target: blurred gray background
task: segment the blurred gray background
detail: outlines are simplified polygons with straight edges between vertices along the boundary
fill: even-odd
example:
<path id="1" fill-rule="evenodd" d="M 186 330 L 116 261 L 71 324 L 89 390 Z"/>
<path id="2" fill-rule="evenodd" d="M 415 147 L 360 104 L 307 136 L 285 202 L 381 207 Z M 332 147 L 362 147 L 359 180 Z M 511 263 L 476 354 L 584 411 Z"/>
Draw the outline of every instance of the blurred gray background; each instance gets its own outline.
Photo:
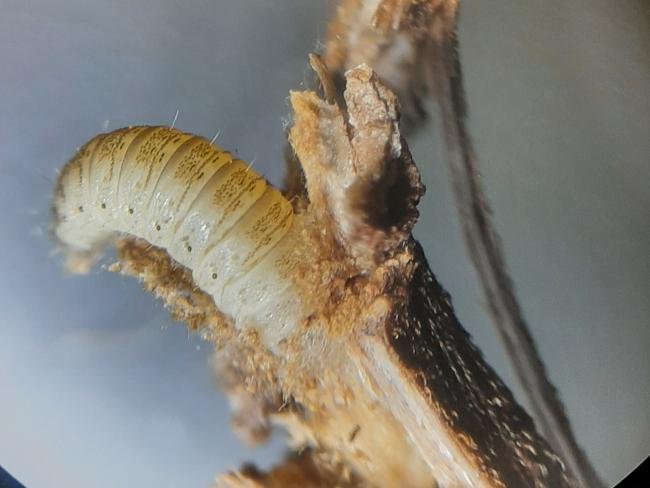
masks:
<path id="1" fill-rule="evenodd" d="M 229 432 L 227 404 L 214 386 L 209 365 L 210 348 L 167 317 L 166 310 L 135 283 L 96 268 L 88 277 L 66 277 L 47 237 L 50 197 L 57 170 L 83 142 L 102 130 L 137 124 L 170 124 L 179 109 L 178 128 L 211 137 L 220 130 L 218 143 L 250 161 L 273 182 L 281 182 L 283 131 L 288 119 L 287 93 L 307 80 L 306 52 L 318 48 L 334 6 L 333 1 L 101 0 L 0 0 L 0 455 L 0 464 L 30 487 L 207 486 L 216 473 L 252 459 L 266 467 L 281 455 L 280 439 L 251 452 Z M 550 373 L 565 402 L 577 436 L 603 478 L 613 485 L 650 452 L 650 193 L 650 10 L 648 2 L 626 0 L 518 1 L 490 2 L 463 0 L 460 38 L 474 136 L 488 193 L 522 303 Z M 417 230 L 435 272 L 452 294 L 459 317 L 508 383 L 514 379 L 493 331 L 462 244 L 438 139 L 431 124 L 411 144 L 428 189 Z"/>

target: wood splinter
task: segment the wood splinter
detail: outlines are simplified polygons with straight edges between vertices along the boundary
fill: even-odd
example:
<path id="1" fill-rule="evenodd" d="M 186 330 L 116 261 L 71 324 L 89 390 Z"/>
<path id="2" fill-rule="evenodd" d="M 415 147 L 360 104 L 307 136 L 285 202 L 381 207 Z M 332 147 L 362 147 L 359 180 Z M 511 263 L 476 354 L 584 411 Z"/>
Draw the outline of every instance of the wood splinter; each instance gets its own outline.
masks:
<path id="1" fill-rule="evenodd" d="M 582 487 L 596 488 L 605 486 L 580 445 L 573 431 L 562 401 L 547 372 L 518 299 L 480 176 L 480 167 L 467 126 L 468 112 L 461 65 L 458 26 L 460 2 L 456 0 L 340 0 L 336 13 L 329 25 L 323 61 L 336 80 L 342 79 L 345 70 L 364 62 L 371 66 L 390 89 L 396 93 L 402 105 L 407 128 L 413 131 L 419 127 L 427 115 L 426 102 L 429 98 L 437 104 L 438 116 L 434 122 L 444 143 L 446 162 L 468 256 L 473 264 L 489 314 L 537 425 L 544 437 L 567 465 L 567 469 Z"/>

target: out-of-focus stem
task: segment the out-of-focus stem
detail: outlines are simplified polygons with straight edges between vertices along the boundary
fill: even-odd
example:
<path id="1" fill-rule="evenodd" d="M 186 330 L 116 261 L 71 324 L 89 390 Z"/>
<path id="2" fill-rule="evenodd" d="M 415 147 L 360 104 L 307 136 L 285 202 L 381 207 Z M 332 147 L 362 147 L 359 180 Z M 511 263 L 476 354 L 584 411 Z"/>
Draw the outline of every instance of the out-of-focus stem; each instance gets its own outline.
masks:
<path id="1" fill-rule="evenodd" d="M 548 378 L 546 370 L 519 305 L 503 254 L 498 234 L 491 221 L 490 211 L 480 180 L 477 162 L 466 125 L 467 110 L 456 36 L 454 35 L 435 47 L 435 68 L 434 73 L 446 147 L 446 158 L 449 169 L 464 240 L 470 257 L 474 265 L 495 326 L 541 429 L 550 444 L 566 463 L 569 470 L 583 487 L 600 487 L 604 486 L 574 437 L 570 424 L 556 389 Z"/>

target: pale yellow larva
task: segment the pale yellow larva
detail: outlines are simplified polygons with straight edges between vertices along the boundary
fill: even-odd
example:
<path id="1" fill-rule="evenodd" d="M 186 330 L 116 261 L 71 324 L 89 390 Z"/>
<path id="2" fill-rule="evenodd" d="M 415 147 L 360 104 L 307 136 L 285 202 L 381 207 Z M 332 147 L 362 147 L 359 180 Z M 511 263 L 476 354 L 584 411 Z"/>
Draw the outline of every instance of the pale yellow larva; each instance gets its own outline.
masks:
<path id="1" fill-rule="evenodd" d="M 190 269 L 197 285 L 213 297 L 216 305 L 238 323 L 276 323 L 277 329 L 271 340 L 279 340 L 296 325 L 298 304 L 287 278 L 291 260 L 293 212 L 289 202 L 245 163 L 200 137 L 167 127 L 131 127 L 96 136 L 81 148 L 61 171 L 54 200 L 54 232 L 58 240 L 72 251 L 94 251 L 115 234 L 127 234 L 144 239 L 166 250 L 174 260 Z"/>

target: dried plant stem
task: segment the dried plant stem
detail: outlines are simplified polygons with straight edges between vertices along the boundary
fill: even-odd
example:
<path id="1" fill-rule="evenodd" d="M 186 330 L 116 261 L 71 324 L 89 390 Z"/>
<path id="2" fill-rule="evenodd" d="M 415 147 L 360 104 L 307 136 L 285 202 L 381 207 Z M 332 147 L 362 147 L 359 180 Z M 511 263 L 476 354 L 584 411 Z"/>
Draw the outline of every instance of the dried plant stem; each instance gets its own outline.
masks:
<path id="1" fill-rule="evenodd" d="M 549 379 L 544 365 L 517 300 L 501 247 L 499 236 L 491 220 L 490 211 L 480 180 L 477 162 L 466 125 L 467 111 L 456 37 L 454 35 L 436 46 L 435 66 L 434 73 L 446 147 L 446 158 L 449 169 L 464 240 L 470 257 L 474 265 L 495 326 L 508 355 L 516 375 L 530 401 L 532 409 L 542 431 L 556 452 L 563 458 L 581 486 L 590 487 L 604 486 L 576 441 L 562 403 L 555 388 Z"/>

